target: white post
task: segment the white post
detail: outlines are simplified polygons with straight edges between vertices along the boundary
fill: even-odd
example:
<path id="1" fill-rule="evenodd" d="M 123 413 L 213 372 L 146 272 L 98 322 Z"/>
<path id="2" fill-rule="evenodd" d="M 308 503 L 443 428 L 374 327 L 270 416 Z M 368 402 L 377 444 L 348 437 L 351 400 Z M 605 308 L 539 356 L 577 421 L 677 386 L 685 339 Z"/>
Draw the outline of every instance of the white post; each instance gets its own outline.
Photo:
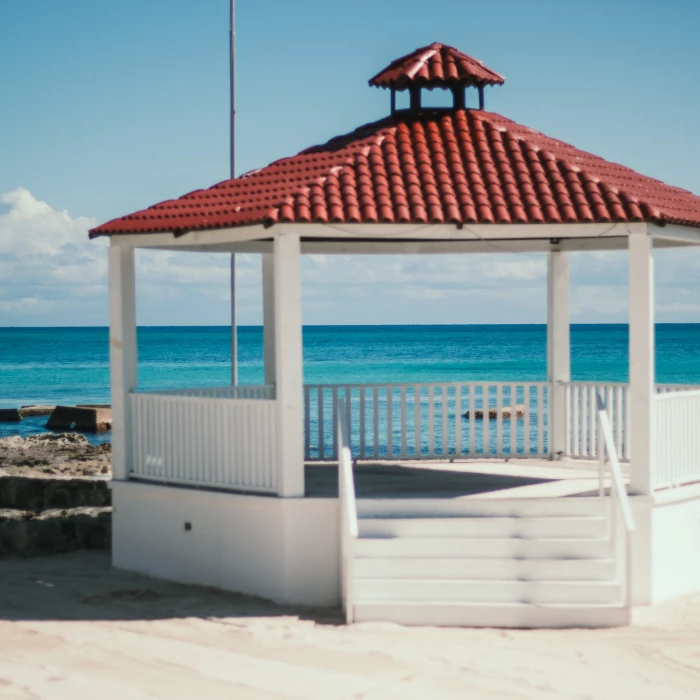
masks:
<path id="1" fill-rule="evenodd" d="M 649 495 L 652 490 L 653 421 L 653 402 L 655 390 L 654 327 L 653 238 L 646 234 L 630 234 L 629 239 L 629 370 L 630 390 L 629 394 L 630 426 L 630 492 L 636 495 Z"/>
<path id="2" fill-rule="evenodd" d="M 137 388 L 137 356 L 136 333 L 135 293 L 134 250 L 113 242 L 108 252 L 109 277 L 110 331 L 109 336 L 112 426 L 112 471 L 114 480 L 127 480 L 132 458 L 131 449 L 131 423 L 129 399 L 129 392 Z"/>
<path id="3" fill-rule="evenodd" d="M 262 280 L 263 302 L 263 340 L 264 362 L 264 384 L 274 385 L 276 381 L 275 338 L 275 301 L 274 280 L 275 270 L 273 254 L 262 254 Z"/>
<path id="4" fill-rule="evenodd" d="M 232 252 L 230 263 L 230 282 L 231 322 L 231 383 L 234 387 L 238 385 L 238 364 L 237 341 L 236 295 L 236 256 Z"/>
<path id="5" fill-rule="evenodd" d="M 554 250 L 548 254 L 547 284 L 547 371 L 550 388 L 549 434 L 549 452 L 556 460 L 566 453 L 567 435 L 569 428 L 566 401 L 566 383 L 570 382 L 570 329 L 569 306 L 569 260 L 566 252 Z"/>
<path id="6" fill-rule="evenodd" d="M 278 464 L 281 487 L 280 495 L 287 497 L 304 497 L 304 446 L 302 328 L 301 301 L 300 235 L 288 233 L 278 233 L 274 241 L 274 296 L 275 318 L 275 349 L 278 449 Z"/>

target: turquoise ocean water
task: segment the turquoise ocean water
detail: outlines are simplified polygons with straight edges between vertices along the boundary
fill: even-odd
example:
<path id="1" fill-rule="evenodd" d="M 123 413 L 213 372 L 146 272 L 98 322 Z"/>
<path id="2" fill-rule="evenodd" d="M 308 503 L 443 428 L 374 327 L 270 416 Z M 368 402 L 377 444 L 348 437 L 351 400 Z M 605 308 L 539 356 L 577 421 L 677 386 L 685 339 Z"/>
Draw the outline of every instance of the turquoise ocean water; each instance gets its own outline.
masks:
<path id="1" fill-rule="evenodd" d="M 304 328 L 304 370 L 306 383 L 450 382 L 475 380 L 534 381 L 546 379 L 546 330 L 544 325 L 447 326 L 317 326 Z M 106 328 L 0 328 L 0 408 L 33 403 L 109 403 L 108 332 Z M 156 389 L 227 384 L 230 380 L 230 329 L 223 327 L 143 327 L 138 330 L 139 388 Z M 573 325 L 571 332 L 573 380 L 627 381 L 627 325 Z M 657 382 L 700 383 L 700 324 L 663 324 L 656 326 Z M 262 383 L 262 330 L 258 327 L 240 327 L 239 332 L 239 383 Z M 38 431 L 46 419 L 33 419 L 20 424 L 0 423 L 0 436 Z"/>

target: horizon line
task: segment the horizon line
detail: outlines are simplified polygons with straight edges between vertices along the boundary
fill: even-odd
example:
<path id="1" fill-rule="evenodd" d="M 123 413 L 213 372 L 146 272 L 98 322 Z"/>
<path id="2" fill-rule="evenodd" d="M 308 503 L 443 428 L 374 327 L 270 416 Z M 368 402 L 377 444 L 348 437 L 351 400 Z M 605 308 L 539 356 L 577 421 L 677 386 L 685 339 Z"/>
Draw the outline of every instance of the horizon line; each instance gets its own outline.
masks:
<path id="1" fill-rule="evenodd" d="M 302 324 L 302 328 L 419 328 L 460 327 L 547 327 L 547 322 L 533 323 L 440 323 L 436 324 L 424 323 L 391 323 L 369 324 L 354 323 L 344 324 Z M 0 326 L 0 331 L 9 330 L 72 330 L 109 329 L 109 325 L 45 326 Z M 194 324 L 190 325 L 181 324 L 177 325 L 155 325 L 137 324 L 136 328 L 161 329 L 187 328 L 218 329 L 231 329 L 230 325 L 223 324 L 215 325 Z M 580 326 L 629 326 L 629 322 L 571 322 L 569 327 Z M 700 326 L 700 322 L 655 322 L 654 326 Z M 263 324 L 238 324 L 237 329 L 263 329 Z"/>

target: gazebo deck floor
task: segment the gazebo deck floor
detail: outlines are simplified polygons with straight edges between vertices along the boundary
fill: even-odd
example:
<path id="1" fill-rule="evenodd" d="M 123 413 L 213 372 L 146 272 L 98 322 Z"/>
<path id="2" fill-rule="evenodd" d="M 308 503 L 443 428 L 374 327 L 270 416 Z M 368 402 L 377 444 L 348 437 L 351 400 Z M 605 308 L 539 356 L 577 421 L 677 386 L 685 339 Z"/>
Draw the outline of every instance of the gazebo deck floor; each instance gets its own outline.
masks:
<path id="1" fill-rule="evenodd" d="M 354 468 L 356 497 L 360 499 L 411 499 L 415 498 L 452 499 L 545 498 L 598 495 L 598 462 L 575 460 L 553 462 L 533 459 L 507 460 L 485 460 L 468 460 L 451 463 L 439 461 L 362 462 Z M 334 498 L 338 497 L 337 468 L 336 463 L 306 464 L 305 473 L 306 480 L 305 497 L 310 498 Z"/>

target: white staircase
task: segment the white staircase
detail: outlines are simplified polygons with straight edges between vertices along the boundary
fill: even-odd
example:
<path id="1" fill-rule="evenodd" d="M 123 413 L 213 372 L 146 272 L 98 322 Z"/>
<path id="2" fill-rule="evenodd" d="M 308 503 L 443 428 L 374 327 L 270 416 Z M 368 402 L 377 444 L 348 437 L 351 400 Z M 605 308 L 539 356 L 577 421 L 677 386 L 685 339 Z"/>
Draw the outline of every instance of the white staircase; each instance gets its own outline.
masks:
<path id="1" fill-rule="evenodd" d="M 619 626 L 629 624 L 631 604 L 631 536 L 634 524 L 604 405 L 598 396 L 600 429 L 610 461 L 610 496 L 605 496 L 606 453 L 600 455 L 599 488 L 598 497 L 471 499 L 356 499 L 344 401 L 339 401 L 337 419 L 341 548 L 342 599 L 347 621 L 385 621 L 417 625 L 530 628 Z"/>
<path id="2" fill-rule="evenodd" d="M 603 510 L 607 505 L 599 498 L 465 500 L 357 500 L 358 537 L 354 542 L 349 584 L 353 620 L 358 621 L 390 621 L 405 624 L 512 627 L 620 626 L 628 623 L 622 582 L 617 577 L 609 522 Z"/>

